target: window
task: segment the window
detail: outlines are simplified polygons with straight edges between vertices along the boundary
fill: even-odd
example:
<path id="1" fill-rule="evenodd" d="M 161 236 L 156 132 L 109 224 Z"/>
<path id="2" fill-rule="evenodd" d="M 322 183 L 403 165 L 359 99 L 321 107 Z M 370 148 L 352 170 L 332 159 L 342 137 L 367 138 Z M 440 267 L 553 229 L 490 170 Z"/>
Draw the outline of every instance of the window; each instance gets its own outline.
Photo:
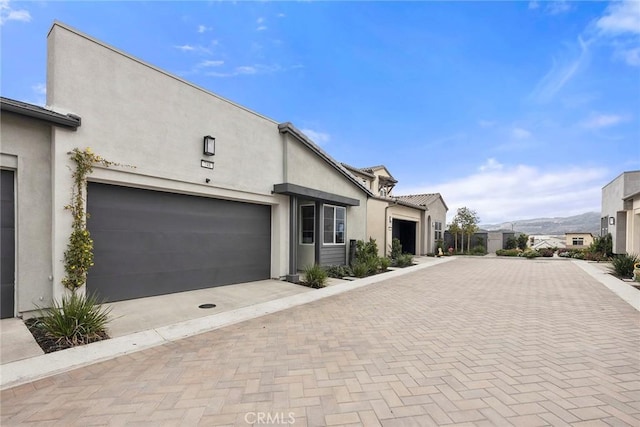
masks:
<path id="1" fill-rule="evenodd" d="M 584 238 L 580 237 L 573 237 L 572 240 L 572 245 L 575 246 L 583 246 L 584 244 Z"/>
<path id="2" fill-rule="evenodd" d="M 434 225 L 435 232 L 435 236 L 434 236 L 436 240 L 442 240 L 443 236 L 442 233 L 442 223 L 440 222 L 435 222 Z"/>
<path id="3" fill-rule="evenodd" d="M 325 205 L 323 210 L 324 216 L 324 244 L 345 244 L 346 209 L 343 207 Z"/>
<path id="4" fill-rule="evenodd" d="M 314 244 L 315 240 L 315 205 L 301 205 L 300 208 L 301 227 L 300 228 L 300 242 L 303 244 Z"/>

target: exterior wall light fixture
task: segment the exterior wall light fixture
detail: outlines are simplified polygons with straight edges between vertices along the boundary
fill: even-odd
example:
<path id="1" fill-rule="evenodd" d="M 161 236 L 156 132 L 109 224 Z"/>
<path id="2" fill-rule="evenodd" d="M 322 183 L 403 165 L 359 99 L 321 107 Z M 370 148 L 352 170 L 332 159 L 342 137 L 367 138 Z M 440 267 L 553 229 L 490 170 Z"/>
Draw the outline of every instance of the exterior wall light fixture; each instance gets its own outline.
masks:
<path id="1" fill-rule="evenodd" d="M 609 225 L 615 225 L 615 218 L 613 217 L 609 217 Z"/>
<path id="2" fill-rule="evenodd" d="M 203 143 L 203 154 L 208 156 L 212 156 L 215 155 L 215 138 L 211 136 L 207 135 L 208 136 L 204 136 Z"/>

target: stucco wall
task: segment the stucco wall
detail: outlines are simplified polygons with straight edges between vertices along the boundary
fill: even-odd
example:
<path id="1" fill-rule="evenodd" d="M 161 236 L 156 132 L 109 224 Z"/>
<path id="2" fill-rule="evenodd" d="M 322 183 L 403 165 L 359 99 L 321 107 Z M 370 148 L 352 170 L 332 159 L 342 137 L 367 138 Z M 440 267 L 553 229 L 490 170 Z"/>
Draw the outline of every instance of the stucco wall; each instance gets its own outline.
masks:
<path id="1" fill-rule="evenodd" d="M 385 217 L 385 209 L 388 205 L 388 202 L 377 199 L 371 198 L 367 201 L 367 234 L 366 239 L 372 238 L 376 240 L 379 257 L 389 253 L 389 248 L 391 241 L 392 226 Z"/>
<path id="2" fill-rule="evenodd" d="M 82 125 L 77 132 L 54 131 L 53 145 L 53 228 L 54 242 L 53 259 L 54 295 L 61 293 L 62 259 L 71 223 L 68 213 L 64 211 L 71 182 L 67 153 L 74 148 L 90 147 L 98 154 L 111 161 L 136 167 L 96 168 L 90 179 L 96 181 L 272 205 L 272 277 L 286 275 L 286 260 L 281 259 L 289 241 L 281 236 L 289 230 L 283 226 L 288 220 L 288 208 L 280 209 L 280 204 L 288 204 L 288 198 L 271 194 L 273 184 L 283 182 L 283 136 L 278 132 L 277 123 L 179 79 L 62 25 L 54 24 L 48 38 L 47 104 L 59 111 L 74 112 L 82 117 Z M 202 154 L 202 141 L 205 134 L 216 137 L 216 155 L 209 157 Z M 201 159 L 215 162 L 213 171 L 201 167 Z"/>
<path id="3" fill-rule="evenodd" d="M 429 253 L 435 252 L 435 231 L 434 222 L 442 222 L 442 230 L 443 235 L 447 227 L 446 220 L 447 209 L 439 197 L 438 199 L 427 206 L 428 210 L 427 214 L 431 217 L 431 226 L 426 237 L 426 252 Z"/>
<path id="4" fill-rule="evenodd" d="M 627 254 L 640 254 L 640 194 L 638 194 L 630 201 L 627 203 L 631 203 L 631 209 L 627 211 L 627 226 L 626 249 Z"/>
<path id="5" fill-rule="evenodd" d="M 52 273 L 51 218 L 51 126 L 43 122 L 25 118 L 9 113 L 2 113 L 0 131 L 2 168 L 14 170 L 16 183 L 16 239 L 18 243 L 16 253 L 16 311 L 21 312 L 34 310 L 37 306 L 49 305 L 52 295 L 52 286 L 49 277 Z M 70 196 L 70 186 L 64 194 Z"/>
<path id="6" fill-rule="evenodd" d="M 624 204 L 623 199 L 627 196 L 640 192 L 640 171 L 629 171 L 621 174 L 612 181 L 603 187 L 602 191 L 601 212 L 601 217 L 615 218 L 615 224 L 607 224 L 607 232 L 612 234 L 613 253 L 624 253 L 626 250 L 626 237 L 628 233 L 627 227 L 627 215 L 624 211 Z"/>
<path id="7" fill-rule="evenodd" d="M 285 137 L 286 168 L 287 170 L 285 180 L 286 182 L 334 194 L 359 200 L 359 206 L 347 206 L 347 222 L 346 227 L 347 231 L 346 246 L 350 239 L 361 240 L 365 239 L 367 235 L 367 196 L 363 190 L 359 188 L 329 164 L 325 162 L 318 161 L 317 155 L 299 141 L 287 133 Z"/>

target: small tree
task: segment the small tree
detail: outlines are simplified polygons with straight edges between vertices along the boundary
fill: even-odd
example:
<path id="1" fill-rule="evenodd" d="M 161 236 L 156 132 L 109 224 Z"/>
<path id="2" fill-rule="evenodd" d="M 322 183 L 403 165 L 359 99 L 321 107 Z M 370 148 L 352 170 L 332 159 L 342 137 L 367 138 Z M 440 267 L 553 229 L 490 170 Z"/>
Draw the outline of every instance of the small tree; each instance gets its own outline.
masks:
<path id="1" fill-rule="evenodd" d="M 527 247 L 528 239 L 529 241 L 529 236 L 523 233 L 521 233 L 517 238 L 517 247 L 522 250 L 524 251 Z"/>
<path id="2" fill-rule="evenodd" d="M 517 244 L 517 239 L 513 236 L 509 236 L 506 241 L 505 244 L 505 249 L 509 250 L 510 249 L 516 249 L 518 245 Z"/>
<path id="3" fill-rule="evenodd" d="M 475 210 L 470 209 L 466 207 L 463 207 L 458 209 L 456 217 L 462 231 L 463 236 L 467 235 L 467 250 L 470 250 L 471 236 L 479 230 L 478 224 L 480 220 Z"/>
<path id="4" fill-rule="evenodd" d="M 449 226 L 449 231 L 452 236 L 453 236 L 454 240 L 454 249 L 457 254 L 458 251 L 458 234 L 462 233 L 461 232 L 461 229 L 459 224 L 457 221 L 457 217 L 455 217 Z"/>

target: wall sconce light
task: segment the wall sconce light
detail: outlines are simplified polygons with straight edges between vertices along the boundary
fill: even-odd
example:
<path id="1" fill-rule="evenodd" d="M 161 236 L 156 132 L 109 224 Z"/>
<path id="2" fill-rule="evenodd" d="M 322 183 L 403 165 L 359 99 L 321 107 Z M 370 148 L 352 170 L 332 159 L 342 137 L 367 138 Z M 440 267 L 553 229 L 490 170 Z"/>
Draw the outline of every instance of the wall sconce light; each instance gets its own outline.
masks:
<path id="1" fill-rule="evenodd" d="M 207 135 L 208 136 L 204 136 L 203 143 L 203 154 L 208 156 L 212 156 L 215 155 L 215 138 L 211 136 Z"/>
<path id="2" fill-rule="evenodd" d="M 615 225 L 615 218 L 613 217 L 609 217 L 609 225 Z"/>

